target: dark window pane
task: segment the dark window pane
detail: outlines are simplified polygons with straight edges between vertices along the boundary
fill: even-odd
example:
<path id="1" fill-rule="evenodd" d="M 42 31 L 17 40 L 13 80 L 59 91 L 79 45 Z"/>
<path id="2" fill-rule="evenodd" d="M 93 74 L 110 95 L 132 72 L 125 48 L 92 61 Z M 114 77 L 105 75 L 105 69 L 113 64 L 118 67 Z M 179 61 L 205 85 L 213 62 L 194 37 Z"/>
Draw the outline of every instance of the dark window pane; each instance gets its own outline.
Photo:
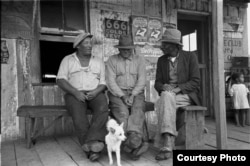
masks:
<path id="1" fill-rule="evenodd" d="M 41 12 L 41 25 L 42 27 L 57 28 L 61 29 L 63 28 L 62 25 L 62 1 L 58 0 L 50 1 L 45 0 L 41 0 L 40 4 Z"/>
<path id="2" fill-rule="evenodd" d="M 42 81 L 43 82 L 55 82 L 55 77 L 51 78 L 47 77 L 50 76 L 56 76 L 60 65 L 61 60 L 67 55 L 72 54 L 75 50 L 73 49 L 73 45 L 72 43 L 56 42 L 44 41 L 40 41 L 40 47 L 41 63 Z"/>
<path id="3" fill-rule="evenodd" d="M 83 31 L 84 27 L 83 21 L 84 19 L 84 15 L 83 0 L 71 0 L 73 1 L 65 0 L 67 1 L 63 1 L 64 11 L 64 30 L 72 31 L 82 29 Z"/>

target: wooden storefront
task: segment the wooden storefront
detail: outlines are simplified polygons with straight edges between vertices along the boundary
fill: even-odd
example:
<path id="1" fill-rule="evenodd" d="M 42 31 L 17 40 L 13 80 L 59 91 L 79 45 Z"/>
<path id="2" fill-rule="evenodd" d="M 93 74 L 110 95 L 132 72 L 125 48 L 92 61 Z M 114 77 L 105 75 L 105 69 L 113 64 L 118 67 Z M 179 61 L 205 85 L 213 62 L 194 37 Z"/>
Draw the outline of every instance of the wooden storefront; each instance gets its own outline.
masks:
<path id="1" fill-rule="evenodd" d="M 246 16 L 247 1 L 225 1 L 223 5 L 222 0 L 118 0 L 77 0 L 76 4 L 70 1 L 56 1 L 61 3 L 51 5 L 43 4 L 38 0 L 28 1 L 7 1 L 2 4 L 1 45 L 1 75 L 1 113 L 2 141 L 25 136 L 25 131 L 26 123 L 24 118 L 17 118 L 16 111 L 19 106 L 24 104 L 35 105 L 61 105 L 64 103 L 63 98 L 63 93 L 54 82 L 54 78 L 45 77 L 46 74 L 53 75 L 58 67 L 62 57 L 74 51 L 72 43 L 79 30 L 83 30 L 91 32 L 94 36 L 95 45 L 93 49 L 94 54 L 101 57 L 106 61 L 108 57 L 118 52 L 113 46 L 118 43 L 119 32 L 115 32 L 114 29 L 108 29 L 106 24 L 108 20 L 114 27 L 115 22 L 127 29 L 130 34 L 132 31 L 132 18 L 137 17 L 149 20 L 160 20 L 162 31 L 166 28 L 177 28 L 182 31 L 183 39 L 187 41 L 185 47 L 188 51 L 196 51 L 198 57 L 202 80 L 201 89 L 203 101 L 203 105 L 208 107 L 208 116 L 216 116 L 219 120 L 218 127 L 225 128 L 225 109 L 224 70 L 229 70 L 232 61 L 224 59 L 223 48 L 223 35 L 225 40 L 239 37 L 242 42 L 243 55 L 248 57 L 247 48 L 247 21 Z M 148 81 L 146 89 L 146 96 L 147 100 L 154 101 L 158 98 L 153 86 L 157 59 L 162 54 L 156 43 L 151 45 L 146 42 L 137 46 L 136 51 L 139 54 L 146 57 L 147 61 Z M 73 127 L 71 118 L 65 118 L 43 134 L 45 135 L 60 134 L 72 134 Z M 37 127 L 46 125 L 54 119 L 48 118 L 44 118 L 37 121 Z M 155 114 L 149 114 L 150 122 L 155 124 Z M 224 13 L 217 10 L 223 7 Z M 192 38 L 196 43 L 190 42 Z M 235 23 L 239 28 L 234 28 Z M 56 10 L 61 11 L 53 14 Z M 217 111 L 222 114 L 216 115 Z M 55 9 L 50 7 L 54 5 Z"/>

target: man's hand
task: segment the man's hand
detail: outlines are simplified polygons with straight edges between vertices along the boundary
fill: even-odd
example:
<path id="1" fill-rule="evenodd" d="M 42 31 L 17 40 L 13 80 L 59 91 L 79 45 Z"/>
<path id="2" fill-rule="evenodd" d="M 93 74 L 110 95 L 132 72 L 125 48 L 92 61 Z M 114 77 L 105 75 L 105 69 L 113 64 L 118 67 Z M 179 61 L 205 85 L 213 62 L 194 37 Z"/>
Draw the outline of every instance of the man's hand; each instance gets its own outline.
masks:
<path id="1" fill-rule="evenodd" d="M 129 105 L 130 105 L 129 99 L 131 98 L 127 95 L 125 95 L 121 97 L 121 98 L 124 103 L 124 104 Z"/>
<path id="2" fill-rule="evenodd" d="M 176 87 L 170 84 L 164 84 L 163 87 L 163 91 L 169 91 L 169 92 L 173 90 L 173 89 Z"/>
<path id="3" fill-rule="evenodd" d="M 180 92 L 182 90 L 178 87 L 175 88 L 171 91 L 174 92 L 176 94 Z"/>
<path id="4" fill-rule="evenodd" d="M 134 95 L 131 95 L 128 100 L 128 105 L 131 106 L 132 106 L 132 105 L 134 101 Z"/>
<path id="5" fill-rule="evenodd" d="M 96 97 L 98 93 L 94 90 L 86 93 L 87 100 L 91 100 L 95 98 Z"/>
<path id="6" fill-rule="evenodd" d="M 88 98 L 87 97 L 84 93 L 85 92 L 77 91 L 74 93 L 74 95 L 79 101 L 86 102 L 84 101 Z"/>

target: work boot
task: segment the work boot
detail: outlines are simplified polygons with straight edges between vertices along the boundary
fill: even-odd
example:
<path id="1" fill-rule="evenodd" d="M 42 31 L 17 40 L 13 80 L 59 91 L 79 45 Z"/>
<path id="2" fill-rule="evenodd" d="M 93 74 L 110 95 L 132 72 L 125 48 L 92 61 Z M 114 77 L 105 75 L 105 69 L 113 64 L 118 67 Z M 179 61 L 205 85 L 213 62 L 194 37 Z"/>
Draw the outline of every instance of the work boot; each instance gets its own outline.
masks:
<path id="1" fill-rule="evenodd" d="M 171 155 L 174 145 L 174 137 L 167 133 L 164 133 L 163 135 L 164 143 L 163 141 L 163 146 L 160 150 L 160 152 L 156 155 L 155 159 L 158 160 L 166 160 L 171 157 Z"/>
<path id="2" fill-rule="evenodd" d="M 126 142 L 124 144 L 128 146 L 129 148 L 134 149 L 138 148 L 142 143 L 142 137 L 139 133 L 135 132 L 130 132 L 128 135 Z"/>

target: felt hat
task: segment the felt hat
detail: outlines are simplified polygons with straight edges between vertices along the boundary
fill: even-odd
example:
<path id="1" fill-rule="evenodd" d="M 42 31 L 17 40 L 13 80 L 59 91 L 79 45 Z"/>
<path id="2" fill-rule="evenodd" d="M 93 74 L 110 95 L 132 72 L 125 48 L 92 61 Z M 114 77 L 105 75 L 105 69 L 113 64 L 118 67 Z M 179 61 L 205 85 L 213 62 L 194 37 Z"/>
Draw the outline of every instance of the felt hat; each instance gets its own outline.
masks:
<path id="1" fill-rule="evenodd" d="M 166 29 L 162 37 L 161 42 L 173 43 L 174 44 L 183 45 L 181 42 L 181 32 L 179 30 L 175 29 Z"/>
<path id="2" fill-rule="evenodd" d="M 73 48 L 76 48 L 84 39 L 88 37 L 92 38 L 94 36 L 89 33 L 82 32 L 82 33 L 78 35 L 75 39 L 73 44 Z"/>
<path id="3" fill-rule="evenodd" d="M 133 40 L 131 36 L 132 35 L 125 35 L 121 36 L 119 40 L 119 44 L 114 46 L 116 48 L 118 48 L 123 49 L 121 48 L 128 49 L 132 49 L 136 47 L 133 42 Z"/>

